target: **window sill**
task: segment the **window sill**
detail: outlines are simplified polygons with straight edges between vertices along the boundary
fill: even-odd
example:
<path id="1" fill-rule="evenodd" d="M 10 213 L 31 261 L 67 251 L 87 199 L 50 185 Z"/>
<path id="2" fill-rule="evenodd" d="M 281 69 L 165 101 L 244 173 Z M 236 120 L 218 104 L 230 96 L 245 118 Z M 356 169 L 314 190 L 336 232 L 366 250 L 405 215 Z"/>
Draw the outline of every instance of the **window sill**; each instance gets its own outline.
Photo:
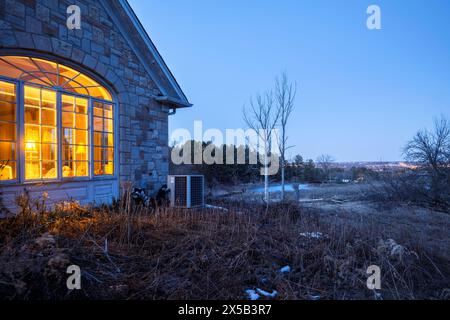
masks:
<path id="1" fill-rule="evenodd" d="M 27 186 L 40 185 L 61 184 L 77 182 L 90 182 L 107 181 L 111 181 L 118 180 L 118 177 L 112 175 L 110 176 L 106 176 L 90 178 L 66 178 L 62 179 L 44 180 L 40 180 L 26 181 L 22 182 L 15 180 L 16 181 L 0 182 L 0 188 L 5 187 L 16 187 Z"/>

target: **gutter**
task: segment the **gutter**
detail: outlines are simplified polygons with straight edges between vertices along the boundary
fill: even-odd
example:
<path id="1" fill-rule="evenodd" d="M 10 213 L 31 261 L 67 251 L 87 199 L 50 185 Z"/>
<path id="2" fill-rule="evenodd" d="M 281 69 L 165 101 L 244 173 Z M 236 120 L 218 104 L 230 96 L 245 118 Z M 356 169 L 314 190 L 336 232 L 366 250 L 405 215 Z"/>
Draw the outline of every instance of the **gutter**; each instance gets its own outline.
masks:
<path id="1" fill-rule="evenodd" d="M 157 96 L 159 97 L 155 97 L 155 100 L 169 107 L 174 109 L 183 108 L 189 108 L 193 106 L 193 104 L 187 103 L 181 100 L 167 96 Z"/>

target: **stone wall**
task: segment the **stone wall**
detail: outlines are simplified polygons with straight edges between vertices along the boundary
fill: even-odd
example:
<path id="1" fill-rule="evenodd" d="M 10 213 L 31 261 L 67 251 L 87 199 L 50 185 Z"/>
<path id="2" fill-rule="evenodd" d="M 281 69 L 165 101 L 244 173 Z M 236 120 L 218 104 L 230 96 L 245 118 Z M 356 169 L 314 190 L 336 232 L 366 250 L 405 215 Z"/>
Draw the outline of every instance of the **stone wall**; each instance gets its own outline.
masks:
<path id="1" fill-rule="evenodd" d="M 61 58 L 60 62 L 75 67 L 80 66 L 108 84 L 113 88 L 118 101 L 120 116 L 115 118 L 120 122 L 119 136 L 120 140 L 119 146 L 120 182 L 132 181 L 134 185 L 144 187 L 153 192 L 165 183 L 168 172 L 168 109 L 154 100 L 155 96 L 162 95 L 156 83 L 166 83 L 160 72 L 150 75 L 146 70 L 129 44 L 107 12 L 101 1 L 81 0 L 0 0 L 0 54 L 14 53 L 20 49 L 25 49 L 31 53 L 41 53 L 51 60 L 53 56 Z M 67 6 L 77 4 L 81 9 L 81 30 L 68 30 L 66 26 L 67 14 Z M 158 68 L 152 60 L 153 68 Z"/>

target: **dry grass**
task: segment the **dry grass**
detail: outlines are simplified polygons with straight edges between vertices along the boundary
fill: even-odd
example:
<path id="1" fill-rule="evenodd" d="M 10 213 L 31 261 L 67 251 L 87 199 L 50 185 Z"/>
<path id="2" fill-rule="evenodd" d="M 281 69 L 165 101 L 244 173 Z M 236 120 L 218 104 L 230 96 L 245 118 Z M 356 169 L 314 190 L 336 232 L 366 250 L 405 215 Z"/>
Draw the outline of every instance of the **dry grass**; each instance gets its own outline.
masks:
<path id="1" fill-rule="evenodd" d="M 402 242 L 401 231 L 396 241 L 400 246 L 382 240 L 382 231 L 375 225 L 357 227 L 320 218 L 312 209 L 301 210 L 294 204 L 274 205 L 267 210 L 259 204 L 225 203 L 230 211 L 161 209 L 151 212 L 141 208 L 132 208 L 129 203 L 120 203 L 111 208 L 84 209 L 72 204 L 60 206 L 50 213 L 42 206 L 29 205 L 30 199 L 22 199 L 24 211 L 16 217 L 0 222 L 0 297 L 8 299 L 246 299 L 245 290 L 259 288 L 269 291 L 276 290 L 280 299 L 374 299 L 375 293 L 366 288 L 366 270 L 369 265 L 379 265 L 382 270 L 382 289 L 379 296 L 385 299 L 447 299 L 450 295 L 450 265 L 446 252 L 434 252 L 412 241 L 413 237 L 404 237 L 408 242 Z M 66 288 L 66 267 L 72 263 L 82 268 L 82 290 L 70 292 Z M 318 239 L 302 236 L 306 232 L 321 232 L 324 236 Z M 289 274 L 281 274 L 278 269 L 288 265 L 293 269 Z"/>

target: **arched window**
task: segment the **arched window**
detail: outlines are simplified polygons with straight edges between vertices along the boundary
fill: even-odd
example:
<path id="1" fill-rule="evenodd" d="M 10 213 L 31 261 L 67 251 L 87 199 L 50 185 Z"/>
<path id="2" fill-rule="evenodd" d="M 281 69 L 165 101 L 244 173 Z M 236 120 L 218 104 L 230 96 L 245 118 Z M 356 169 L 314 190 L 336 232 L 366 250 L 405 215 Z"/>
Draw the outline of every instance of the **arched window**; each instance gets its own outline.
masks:
<path id="1" fill-rule="evenodd" d="M 86 179 L 114 175 L 115 136 L 114 127 L 115 105 L 109 91 L 89 76 L 61 64 L 37 58 L 13 56 L 0 56 L 0 180 L 16 182 L 45 181 L 75 179 Z"/>

